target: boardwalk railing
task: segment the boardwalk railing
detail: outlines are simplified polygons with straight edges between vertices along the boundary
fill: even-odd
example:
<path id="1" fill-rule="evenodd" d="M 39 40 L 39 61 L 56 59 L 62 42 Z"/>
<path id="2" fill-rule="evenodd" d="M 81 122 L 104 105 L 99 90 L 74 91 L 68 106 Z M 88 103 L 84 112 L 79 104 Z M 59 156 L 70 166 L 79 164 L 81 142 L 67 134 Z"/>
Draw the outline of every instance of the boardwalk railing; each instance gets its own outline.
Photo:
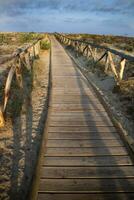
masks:
<path id="1" fill-rule="evenodd" d="M 78 52 L 76 53 L 81 53 L 88 58 L 90 57 L 92 59 L 93 63 L 94 66 L 103 60 L 104 68 L 105 73 L 107 73 L 110 69 L 114 75 L 114 77 L 117 82 L 118 85 L 122 79 L 123 79 L 125 66 L 127 62 L 134 64 L 134 56 L 132 56 L 114 49 L 104 46 L 99 45 L 92 43 L 74 39 L 70 38 L 65 35 L 57 33 L 55 33 L 56 38 L 62 43 L 65 45 L 67 45 L 72 47 Z"/>
<path id="2" fill-rule="evenodd" d="M 22 72 L 22 67 L 24 66 L 28 68 L 28 70 L 31 70 L 33 63 L 34 59 L 38 57 L 40 50 L 41 39 L 38 39 L 32 44 L 26 46 L 26 47 L 19 49 L 13 53 L 13 55 L 5 61 L 4 62 L 4 63 L 10 61 L 10 69 L 8 73 L 8 74 L 4 88 L 4 92 L 2 101 L 0 107 L 0 127 L 3 127 L 5 123 L 4 117 L 8 101 L 8 100 L 10 96 L 11 91 L 10 93 L 12 81 L 14 77 L 15 76 L 16 76 L 16 80 L 21 89 L 22 87 L 23 89 Z"/>

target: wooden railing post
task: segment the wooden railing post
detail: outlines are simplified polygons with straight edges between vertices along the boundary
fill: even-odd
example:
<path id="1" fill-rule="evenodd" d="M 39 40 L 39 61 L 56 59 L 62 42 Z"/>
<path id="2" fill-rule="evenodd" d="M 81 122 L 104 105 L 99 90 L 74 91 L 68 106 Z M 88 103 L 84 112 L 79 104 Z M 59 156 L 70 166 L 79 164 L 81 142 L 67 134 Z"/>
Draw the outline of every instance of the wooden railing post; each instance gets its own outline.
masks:
<path id="1" fill-rule="evenodd" d="M 122 59 L 120 63 L 120 69 L 119 76 L 120 82 L 123 78 L 123 75 L 126 62 L 126 59 Z"/>
<path id="2" fill-rule="evenodd" d="M 108 52 L 106 52 L 105 64 L 105 68 L 104 72 L 107 73 L 108 71 L 109 65 L 109 61 Z"/>
<path id="3" fill-rule="evenodd" d="M 22 71 L 21 67 L 22 63 L 21 64 L 21 59 L 19 56 L 18 61 L 18 65 L 16 67 L 16 77 L 18 84 L 20 88 L 23 88 L 23 84 L 22 75 Z"/>
<path id="4" fill-rule="evenodd" d="M 109 62 L 112 70 L 115 76 L 115 78 L 118 82 L 118 76 L 115 65 L 114 64 L 112 56 L 110 52 L 108 52 Z"/>
<path id="5" fill-rule="evenodd" d="M 79 54 L 77 53 L 81 53 L 88 58 L 89 57 L 91 57 L 93 61 L 93 64 L 94 66 L 103 59 L 105 58 L 104 63 L 104 72 L 107 73 L 109 69 L 110 70 L 111 70 L 114 75 L 115 81 L 116 79 L 117 85 L 123 78 L 124 70 L 125 68 L 126 60 L 133 62 L 134 62 L 134 56 L 132 56 L 108 47 L 95 44 L 89 42 L 85 42 L 78 40 L 69 38 L 64 35 L 58 34 L 56 34 L 56 36 L 63 44 L 66 38 L 68 41 L 67 43 L 75 49 L 77 54 L 76 53 L 77 57 Z M 114 64 L 117 62 L 115 60 L 114 62 L 113 56 L 117 56 L 120 57 L 121 61 L 119 65 L 119 71 L 117 68 L 118 64 Z M 101 58 L 99 54 L 101 49 L 103 54 L 102 53 Z M 97 58 L 100 57 L 99 59 Z"/>
<path id="6" fill-rule="evenodd" d="M 3 112 L 5 112 L 7 103 L 9 97 L 9 93 L 11 85 L 12 80 L 16 69 L 16 67 L 13 63 L 13 65 L 10 69 L 7 79 L 4 92 L 4 101 Z"/>
<path id="7" fill-rule="evenodd" d="M 35 42 L 31 45 L 30 45 L 23 50 L 20 50 L 14 53 L 12 59 L 12 63 L 9 71 L 8 74 L 5 86 L 4 92 L 3 105 L 0 106 L 0 127 L 3 127 L 5 123 L 4 116 L 6 109 L 8 101 L 10 95 L 10 91 L 13 78 L 14 75 L 16 75 L 16 79 L 18 83 L 21 88 L 23 87 L 22 72 L 22 66 L 24 66 L 28 68 L 29 69 L 31 69 L 31 60 L 30 60 L 32 57 L 32 61 L 35 57 L 39 56 L 40 48 L 40 40 L 36 41 L 38 42 Z"/>
<path id="8" fill-rule="evenodd" d="M 25 59 L 28 70 L 31 70 L 30 55 L 31 54 L 27 51 L 25 55 Z"/>

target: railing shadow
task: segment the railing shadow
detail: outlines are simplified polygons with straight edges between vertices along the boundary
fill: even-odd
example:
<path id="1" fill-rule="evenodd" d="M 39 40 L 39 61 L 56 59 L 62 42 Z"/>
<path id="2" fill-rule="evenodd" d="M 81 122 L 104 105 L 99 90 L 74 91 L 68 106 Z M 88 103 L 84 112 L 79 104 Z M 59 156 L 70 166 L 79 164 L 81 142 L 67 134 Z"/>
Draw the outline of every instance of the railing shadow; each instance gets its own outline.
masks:
<path id="1" fill-rule="evenodd" d="M 20 95 L 20 92 L 19 95 L 21 102 L 20 108 L 17 114 L 17 117 L 12 120 L 13 132 L 13 152 L 12 165 L 11 172 L 12 172 L 10 180 L 11 182 L 11 186 L 9 194 L 10 198 L 10 200 L 25 200 L 29 198 L 29 194 L 30 192 L 33 179 L 35 170 L 40 149 L 41 140 L 43 135 L 45 120 L 46 120 L 48 101 L 48 94 L 49 90 L 47 90 L 47 95 L 46 93 L 46 89 L 44 86 L 43 89 L 45 91 L 42 91 L 46 97 L 44 96 L 42 101 L 41 102 L 41 111 L 38 117 L 34 115 L 38 114 L 38 106 L 36 109 L 36 105 L 34 105 L 32 101 L 33 97 L 33 84 L 34 82 L 33 77 L 34 71 L 33 69 L 34 65 L 33 65 L 30 72 L 25 66 L 23 76 L 23 89 Z M 16 108 L 11 112 L 14 113 L 16 109 Z"/>
<path id="2" fill-rule="evenodd" d="M 83 80 L 83 77 L 77 77 L 77 83 L 79 88 L 81 101 L 81 105 L 82 107 L 85 103 L 84 97 L 86 96 L 88 98 L 89 104 L 90 106 L 91 104 L 91 111 L 89 108 L 88 112 L 90 116 L 92 119 L 92 125 L 96 134 L 96 138 L 99 140 L 100 144 L 103 148 L 105 148 L 106 153 L 110 158 L 112 164 L 110 165 L 113 166 L 114 166 L 121 171 L 123 177 L 125 177 L 125 175 L 121 168 L 120 167 L 117 162 L 117 158 L 116 160 L 115 157 L 119 157 L 111 154 L 110 149 L 107 145 L 106 147 L 103 137 L 101 136 L 101 132 L 99 131 L 99 127 L 97 127 L 96 122 L 95 116 L 94 114 L 97 113 L 102 113 L 100 114 L 103 124 L 104 122 L 105 126 L 109 126 L 107 122 L 107 118 L 105 114 L 105 112 L 102 112 L 99 110 L 97 105 L 93 99 L 89 94 L 88 96 L 84 86 L 83 85 L 83 81 L 87 86 L 88 88 L 88 84 L 86 80 L 87 79 Z M 111 194 L 114 194 L 114 198 L 117 199 L 119 198 L 119 193 L 115 193 L 118 192 L 119 190 L 123 191 L 126 191 L 126 189 L 129 188 L 131 188 L 131 185 L 127 179 L 125 181 L 125 185 L 122 184 L 122 179 L 120 178 L 116 179 L 111 177 L 112 178 L 106 179 L 108 180 L 107 185 L 112 181 L 112 189 Z M 105 191 L 106 185 L 106 181 L 104 178 L 100 178 L 96 180 L 98 180 L 100 184 L 99 183 L 99 187 L 101 195 L 102 197 L 105 193 L 106 195 L 106 189 Z M 99 174 L 101 174 L 101 166 L 98 166 L 102 164 L 97 160 L 98 156 L 96 157 L 96 172 Z M 85 121 L 87 122 L 87 126 L 89 130 L 89 138 L 91 133 L 90 132 L 90 126 L 88 122 L 87 117 L 85 114 L 85 109 L 83 109 L 83 114 L 85 117 Z M 78 70 L 75 65 L 74 68 L 77 75 Z M 96 153 L 96 148 L 92 148 L 92 149 L 95 155 Z M 93 114 L 92 110 L 93 110 L 96 112 Z M 110 172 L 109 170 L 108 176 L 110 176 Z M 93 91 L 91 87 L 90 89 L 92 91 Z M 91 137 L 91 142 L 92 140 L 92 135 Z M 108 171 L 108 167 L 106 165 L 107 169 Z M 126 199 L 127 197 L 127 192 L 126 194 Z M 73 65 L 74 65 L 73 61 L 72 64 Z M 105 200 L 105 195 L 104 198 Z M 111 132 L 110 134 L 112 134 Z"/>
<path id="3" fill-rule="evenodd" d="M 27 188 L 27 187 L 29 183 L 29 171 L 31 170 L 32 166 L 32 122 L 33 124 L 32 102 L 31 98 L 33 80 L 32 79 L 32 69 L 30 73 L 30 71 L 24 67 L 23 87 L 24 88 L 19 91 L 14 102 L 17 102 L 18 100 L 17 98 L 19 98 L 20 103 L 16 105 L 11 105 L 12 109 L 13 107 L 12 113 L 15 113 L 17 108 L 17 116 L 13 116 L 12 122 L 13 130 L 13 157 L 11 173 L 11 184 L 10 195 L 10 199 L 24 199 L 26 190 L 23 188 Z M 25 185 L 23 180 L 23 179 L 25 179 Z"/>

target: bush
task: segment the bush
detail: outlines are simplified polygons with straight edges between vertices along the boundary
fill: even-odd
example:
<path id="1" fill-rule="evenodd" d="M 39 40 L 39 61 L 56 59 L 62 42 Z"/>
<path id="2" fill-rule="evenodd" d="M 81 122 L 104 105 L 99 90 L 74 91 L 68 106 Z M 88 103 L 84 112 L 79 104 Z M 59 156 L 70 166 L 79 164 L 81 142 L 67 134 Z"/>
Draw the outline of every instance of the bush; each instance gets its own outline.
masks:
<path id="1" fill-rule="evenodd" d="M 36 40 L 42 37 L 40 35 L 36 33 L 31 32 L 29 33 L 22 33 L 20 34 L 20 38 L 19 39 L 21 43 L 33 42 L 33 40 Z"/>
<path id="2" fill-rule="evenodd" d="M 50 45 L 51 46 L 49 41 L 41 41 L 41 49 L 46 50 L 50 49 Z"/>
<path id="3" fill-rule="evenodd" d="M 126 51 L 133 52 L 134 49 L 133 46 L 130 46 L 126 44 L 126 46 L 124 48 Z"/>
<path id="4" fill-rule="evenodd" d="M 5 38 L 4 34 L 0 34 L 0 43 L 3 43 L 5 40 Z"/>

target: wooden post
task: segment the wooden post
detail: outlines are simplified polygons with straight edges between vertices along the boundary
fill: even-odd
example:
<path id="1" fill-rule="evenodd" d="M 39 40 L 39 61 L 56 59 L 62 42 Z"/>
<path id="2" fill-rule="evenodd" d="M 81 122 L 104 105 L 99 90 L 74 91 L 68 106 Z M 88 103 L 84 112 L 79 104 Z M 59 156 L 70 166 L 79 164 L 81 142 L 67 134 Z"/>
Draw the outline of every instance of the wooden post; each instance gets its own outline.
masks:
<path id="1" fill-rule="evenodd" d="M 30 55 L 30 53 L 28 51 L 25 55 L 25 59 L 28 70 L 31 70 Z"/>
<path id="2" fill-rule="evenodd" d="M 9 92 L 10 90 L 11 84 L 15 71 L 16 68 L 15 65 L 13 65 L 10 70 L 7 78 L 5 87 L 5 91 L 4 94 L 5 92 L 4 99 L 4 103 L 3 112 L 5 112 L 6 107 L 9 96 Z"/>
<path id="3" fill-rule="evenodd" d="M 86 54 L 87 59 L 89 56 L 89 47 L 87 45 L 86 51 L 87 49 Z"/>
<path id="4" fill-rule="evenodd" d="M 4 116 L 3 117 L 2 107 L 0 107 L 0 128 L 4 127 L 5 123 Z"/>
<path id="5" fill-rule="evenodd" d="M 64 36 L 63 40 L 64 39 L 63 41 L 65 45 L 65 40 L 66 40 Z"/>
<path id="6" fill-rule="evenodd" d="M 122 59 L 120 63 L 120 67 L 119 78 L 121 81 L 123 79 L 123 75 L 126 62 L 126 59 Z"/>
<path id="7" fill-rule="evenodd" d="M 66 46 L 68 43 L 68 39 L 66 37 Z"/>
<path id="8" fill-rule="evenodd" d="M 92 46 L 88 45 L 88 48 L 90 52 L 90 54 L 94 59 L 93 55 L 93 52 L 91 47 Z"/>
<path id="9" fill-rule="evenodd" d="M 30 60 L 33 60 L 34 56 L 34 50 L 33 46 L 31 47 L 30 47 L 28 51 L 29 51 L 30 55 Z"/>
<path id="10" fill-rule="evenodd" d="M 39 54 L 38 44 L 37 42 L 34 46 L 35 50 L 35 57 L 38 58 Z"/>
<path id="11" fill-rule="evenodd" d="M 108 52 L 109 61 L 111 66 L 111 68 L 114 74 L 117 81 L 118 81 L 118 75 L 114 64 L 112 56 L 110 52 Z"/>
<path id="12" fill-rule="evenodd" d="M 18 62 L 19 62 L 17 66 L 16 67 L 16 71 L 15 69 L 16 74 L 16 78 L 20 88 L 23 88 L 22 73 L 21 75 L 22 71 L 21 73 L 21 66 L 22 62 L 21 64 L 21 58 L 19 58 Z"/>
<path id="13" fill-rule="evenodd" d="M 36 56 L 35 51 L 35 46 L 33 44 L 33 61 Z"/>
<path id="14" fill-rule="evenodd" d="M 70 45 L 70 40 L 68 38 L 68 45 Z"/>
<path id="15" fill-rule="evenodd" d="M 87 48 L 88 50 L 88 45 L 84 45 L 83 43 L 83 47 L 82 52 L 83 56 L 87 56 L 88 54 L 87 50 L 88 52 Z"/>
<path id="16" fill-rule="evenodd" d="M 86 46 L 83 42 L 81 51 L 84 56 Z"/>
<path id="17" fill-rule="evenodd" d="M 106 54 L 105 65 L 105 71 L 103 72 L 107 73 L 108 72 L 109 64 L 109 60 L 108 53 Z"/>
<path id="18" fill-rule="evenodd" d="M 96 62 L 97 58 L 97 48 L 95 48 L 94 51 L 94 59 Z"/>
<path id="19" fill-rule="evenodd" d="M 82 53 L 82 49 L 83 45 L 84 44 L 80 43 L 79 48 L 80 53 Z"/>
<path id="20" fill-rule="evenodd" d="M 80 51 L 80 44 L 77 40 L 76 45 L 76 49 L 79 55 Z"/>

